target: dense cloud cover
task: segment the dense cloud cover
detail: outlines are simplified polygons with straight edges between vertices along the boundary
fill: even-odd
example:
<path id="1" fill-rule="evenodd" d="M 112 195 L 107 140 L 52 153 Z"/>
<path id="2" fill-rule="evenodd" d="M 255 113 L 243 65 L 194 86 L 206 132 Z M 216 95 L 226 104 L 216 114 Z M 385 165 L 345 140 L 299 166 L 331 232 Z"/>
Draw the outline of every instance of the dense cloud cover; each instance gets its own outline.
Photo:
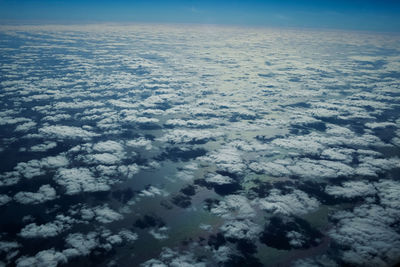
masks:
<path id="1" fill-rule="evenodd" d="M 302 266 L 390 266 L 400 262 L 400 118 L 400 48 L 398 35 L 271 29 L 249 29 L 203 26 L 132 25 L 90 25 L 86 26 L 10 26 L 0 28 L 0 217 L 0 266 L 262 266 L 268 264 Z"/>

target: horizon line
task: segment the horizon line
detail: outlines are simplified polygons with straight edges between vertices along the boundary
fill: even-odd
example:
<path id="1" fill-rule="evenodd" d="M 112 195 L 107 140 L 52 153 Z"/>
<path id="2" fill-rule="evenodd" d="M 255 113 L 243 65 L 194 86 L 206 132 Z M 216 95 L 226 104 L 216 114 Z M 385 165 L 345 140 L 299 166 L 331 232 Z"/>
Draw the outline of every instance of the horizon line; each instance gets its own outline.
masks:
<path id="1" fill-rule="evenodd" d="M 153 25 L 186 26 L 206 26 L 231 28 L 256 29 L 272 29 L 293 30 L 316 31 L 342 32 L 365 33 L 375 33 L 400 35 L 400 29 L 397 31 L 378 29 L 363 29 L 351 28 L 333 27 L 323 26 L 319 27 L 315 26 L 297 26 L 279 25 L 257 24 L 221 23 L 188 22 L 184 22 L 140 21 L 120 21 L 86 20 L 78 20 L 74 21 L 68 20 L 40 20 L 36 19 L 28 20 L 0 20 L 0 28 L 10 26 L 80 26 L 99 25 L 118 26 L 141 25 Z"/>

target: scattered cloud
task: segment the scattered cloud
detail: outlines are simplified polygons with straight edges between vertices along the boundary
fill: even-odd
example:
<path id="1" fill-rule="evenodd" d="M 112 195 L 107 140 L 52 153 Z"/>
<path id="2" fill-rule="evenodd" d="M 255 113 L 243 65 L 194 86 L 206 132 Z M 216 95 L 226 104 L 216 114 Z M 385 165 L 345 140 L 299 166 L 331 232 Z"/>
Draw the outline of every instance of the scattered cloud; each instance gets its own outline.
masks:
<path id="1" fill-rule="evenodd" d="M 83 192 L 91 192 L 106 191 L 111 190 L 107 180 L 103 178 L 96 178 L 90 170 L 86 168 L 71 168 L 73 169 L 60 168 L 54 178 L 55 182 L 60 185 L 64 187 L 67 195 L 72 195 L 77 194 Z"/>
<path id="2" fill-rule="evenodd" d="M 62 140 L 65 139 L 75 139 L 80 138 L 85 140 L 89 140 L 94 137 L 99 135 L 93 132 L 89 131 L 86 130 L 80 127 L 61 125 L 53 125 L 49 126 L 45 126 L 39 129 L 39 133 L 44 134 L 42 135 Z"/>
<path id="3" fill-rule="evenodd" d="M 58 266 L 60 264 L 66 263 L 68 262 L 67 258 L 63 253 L 55 251 L 54 248 L 53 249 L 43 250 L 37 253 L 35 256 L 29 257 L 24 256 L 17 259 L 16 264 L 17 267 L 42 266 L 45 266 L 54 267 Z"/>
<path id="4" fill-rule="evenodd" d="M 400 162 L 397 151 L 400 143 L 398 111 L 398 81 L 399 57 L 389 54 L 397 48 L 392 36 L 359 33 L 278 31 L 271 29 L 208 28 L 138 25 L 126 27 L 119 25 L 53 26 L 2 26 L 2 76 L 0 98 L 1 147 L 0 204 L 5 215 L 0 236 L 0 265 L 21 266 L 55 266 L 64 264 L 76 257 L 113 256 L 112 264 L 121 265 L 119 250 L 112 249 L 141 241 L 141 234 L 160 245 L 173 240 L 181 218 L 197 218 L 187 225 L 190 236 L 176 249 L 165 247 L 157 258 L 144 260 L 143 266 L 259 265 L 257 250 L 265 246 L 286 250 L 290 259 L 297 251 L 320 245 L 324 234 L 334 244 L 308 258 L 296 259 L 294 264 L 300 266 L 373 265 L 384 266 L 398 263 L 399 248 L 400 188 L 396 175 Z M 45 247 L 31 247 L 37 239 L 50 240 Z M 328 223 L 317 217 L 326 210 L 330 211 Z M 322 233 L 312 227 L 315 223 L 330 231 Z M 51 65 L 42 53 L 55 55 Z M 340 42 L 340 57 L 326 52 L 338 50 Z M 140 228 L 139 234 L 132 232 L 132 227 Z M 172 217 L 178 209 L 181 215 Z M 24 46 L 14 46 L 16 41 Z"/>
<path id="5" fill-rule="evenodd" d="M 266 210 L 275 214 L 292 215 L 301 215 L 316 210 L 319 206 L 319 202 L 314 198 L 308 196 L 305 192 L 295 189 L 291 193 L 285 194 L 277 189 L 272 189 L 267 197 L 258 200 L 258 204 L 260 208 Z"/>
<path id="6" fill-rule="evenodd" d="M 49 185 L 42 185 L 36 193 L 34 192 L 19 192 L 14 196 L 14 200 L 22 204 L 37 204 L 52 200 L 56 198 L 57 197 L 55 189 Z"/>

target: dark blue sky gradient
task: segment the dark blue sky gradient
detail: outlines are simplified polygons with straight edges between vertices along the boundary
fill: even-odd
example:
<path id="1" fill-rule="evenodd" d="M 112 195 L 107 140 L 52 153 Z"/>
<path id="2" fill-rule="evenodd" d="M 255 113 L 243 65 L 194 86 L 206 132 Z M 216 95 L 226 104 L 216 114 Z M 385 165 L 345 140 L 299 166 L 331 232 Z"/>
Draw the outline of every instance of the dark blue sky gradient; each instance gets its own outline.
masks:
<path id="1" fill-rule="evenodd" d="M 249 26 L 269 26 L 325 28 L 360 30 L 395 31 L 400 33 L 400 1 L 392 1 L 388 0 L 378 1 L 367 0 L 361 1 L 324 0 L 318 1 L 307 0 L 269 1 L 246 0 L 222 1 L 159 1 L 155 0 L 139 1 L 116 0 L 112 1 L 100 0 L 68 0 L 64 1 L 58 0 L 0 0 L 0 21 L 4 23 L 23 23 L 30 22 L 39 23 L 43 22 L 64 23 L 111 22 L 195 23 L 226 24 Z"/>

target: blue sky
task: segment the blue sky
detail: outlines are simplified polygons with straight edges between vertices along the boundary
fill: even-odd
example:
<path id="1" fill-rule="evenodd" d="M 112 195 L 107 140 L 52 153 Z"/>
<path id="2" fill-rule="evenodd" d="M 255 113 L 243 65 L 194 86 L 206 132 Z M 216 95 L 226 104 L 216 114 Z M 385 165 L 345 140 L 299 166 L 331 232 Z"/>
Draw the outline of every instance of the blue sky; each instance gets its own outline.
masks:
<path id="1" fill-rule="evenodd" d="M 393 31 L 400 32 L 400 1 L 383 0 L 379 1 L 366 0 L 362 1 L 346 1 L 338 0 L 334 1 L 292 0 L 287 1 L 283 0 L 261 1 L 254 0 L 218 1 L 166 1 L 148 0 L 138 1 L 116 0 L 112 1 L 96 0 L 0 0 L 0 21 L 17 23 L 26 22 L 80 23 L 93 22 L 124 22 L 189 23 L 230 24 L 235 25 L 301 27 L 362 30 Z"/>

